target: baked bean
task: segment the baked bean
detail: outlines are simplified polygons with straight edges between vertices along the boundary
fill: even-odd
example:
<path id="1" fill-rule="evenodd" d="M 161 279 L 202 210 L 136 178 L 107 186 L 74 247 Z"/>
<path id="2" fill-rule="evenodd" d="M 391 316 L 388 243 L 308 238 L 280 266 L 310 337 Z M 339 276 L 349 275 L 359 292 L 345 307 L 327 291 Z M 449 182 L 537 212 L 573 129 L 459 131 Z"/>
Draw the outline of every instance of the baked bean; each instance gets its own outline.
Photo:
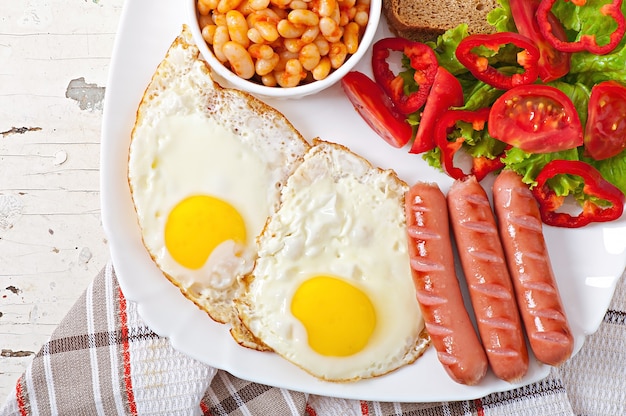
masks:
<path id="1" fill-rule="evenodd" d="M 275 54 L 273 49 L 271 46 L 264 44 L 252 44 L 248 49 L 248 51 L 252 57 L 252 58 L 257 59 L 269 59 Z"/>
<path id="2" fill-rule="evenodd" d="M 213 40 L 217 27 L 217 26 L 212 24 L 208 24 L 203 27 L 201 32 L 203 38 L 207 44 L 211 45 L 213 44 Z"/>
<path id="3" fill-rule="evenodd" d="M 321 56 L 325 56 L 329 53 L 330 49 L 330 44 L 323 36 L 322 34 L 315 39 L 313 43 L 317 46 Z"/>
<path id="4" fill-rule="evenodd" d="M 353 54 L 357 51 L 359 42 L 359 36 L 360 26 L 354 22 L 350 22 L 345 26 L 343 36 L 343 42 L 347 49 L 347 54 Z"/>
<path id="5" fill-rule="evenodd" d="M 336 0 L 320 0 L 319 3 L 319 15 L 322 17 L 330 17 L 334 13 L 337 8 Z"/>
<path id="6" fill-rule="evenodd" d="M 306 28 L 306 29 L 303 33 L 300 38 L 305 44 L 313 42 L 318 36 L 320 32 L 319 28 L 319 24 L 314 26 L 310 26 Z"/>
<path id="7" fill-rule="evenodd" d="M 335 42 L 330 45 L 330 50 L 328 56 L 330 59 L 332 69 L 337 69 L 344 63 L 347 56 L 347 49 L 346 45 L 340 42 Z"/>
<path id="8" fill-rule="evenodd" d="M 227 61 L 227 59 L 222 50 L 225 43 L 230 41 L 228 29 L 225 25 L 223 26 L 217 26 L 213 38 L 213 51 L 216 58 L 223 63 Z"/>
<path id="9" fill-rule="evenodd" d="M 340 14 L 339 25 L 339 26 L 343 27 L 347 25 L 350 21 L 348 13 L 348 10 L 341 10 Z"/>
<path id="10" fill-rule="evenodd" d="M 360 27 L 365 28 L 369 20 L 369 4 L 357 3 L 356 10 L 356 12 L 353 19 Z"/>
<path id="11" fill-rule="evenodd" d="M 204 16 L 209 15 L 212 9 L 205 4 L 205 3 L 200 0 L 197 3 L 197 7 L 198 13 L 202 16 Z"/>
<path id="12" fill-rule="evenodd" d="M 287 8 L 291 0 L 270 0 L 270 4 L 282 9 Z"/>
<path id="13" fill-rule="evenodd" d="M 212 19 L 215 25 L 220 26 L 227 26 L 226 20 L 226 16 L 225 14 L 215 13 L 212 15 Z"/>
<path id="14" fill-rule="evenodd" d="M 297 59 L 291 59 L 286 62 L 284 71 L 278 72 L 275 73 L 277 83 L 282 87 L 293 87 L 297 86 L 300 82 L 306 75 L 299 60 Z"/>
<path id="15" fill-rule="evenodd" d="M 300 49 L 298 58 L 301 63 L 303 68 L 308 71 L 312 71 L 319 63 L 321 58 L 319 50 L 317 46 L 313 42 L 305 45 Z"/>
<path id="16" fill-rule="evenodd" d="M 268 22 L 276 25 L 281 19 L 273 10 L 269 9 L 263 9 L 250 13 L 246 18 L 249 27 L 255 27 L 257 23 L 262 22 Z"/>
<path id="17" fill-rule="evenodd" d="M 341 15 L 341 11 L 339 7 L 336 7 L 330 17 L 338 23 L 336 24 L 339 24 Z"/>
<path id="18" fill-rule="evenodd" d="M 277 28 L 278 32 L 282 37 L 286 39 L 299 38 L 303 34 L 306 29 L 306 26 L 292 24 L 288 19 L 284 19 L 278 22 Z"/>
<path id="19" fill-rule="evenodd" d="M 270 0 L 248 0 L 248 1 L 250 8 L 257 11 L 269 8 Z"/>
<path id="20" fill-rule="evenodd" d="M 297 53 L 293 53 L 287 50 L 283 50 L 279 52 L 277 52 L 279 56 L 279 61 L 276 66 L 275 69 L 276 72 L 281 72 L 285 70 L 286 64 L 288 61 L 293 59 L 297 60 L 299 56 L 299 54 Z"/>
<path id="21" fill-rule="evenodd" d="M 311 70 L 312 75 L 315 80 L 321 80 L 326 78 L 329 74 L 331 70 L 331 63 L 329 57 L 326 56 L 321 58 L 317 66 Z"/>
<path id="22" fill-rule="evenodd" d="M 223 46 L 222 51 L 229 63 L 232 70 L 241 78 L 248 79 L 255 75 L 255 67 L 251 57 L 246 48 L 237 42 L 233 41 L 228 41 Z"/>
<path id="23" fill-rule="evenodd" d="M 308 5 L 306 1 L 302 0 L 292 0 L 289 4 L 289 8 L 293 10 L 306 10 L 308 9 Z"/>
<path id="24" fill-rule="evenodd" d="M 256 28 L 263 39 L 268 42 L 273 42 L 277 40 L 280 36 L 276 25 L 270 22 L 266 21 L 258 21 L 253 27 Z"/>
<path id="25" fill-rule="evenodd" d="M 266 41 L 261 35 L 257 28 L 253 27 L 254 28 L 250 28 L 247 32 L 247 36 L 249 40 L 255 44 L 264 44 Z"/>
<path id="26" fill-rule="evenodd" d="M 243 14 L 245 16 L 246 16 L 252 12 L 255 11 L 250 5 L 250 4 L 249 0 L 243 0 L 237 8 L 236 10 Z"/>
<path id="27" fill-rule="evenodd" d="M 278 63 L 280 58 L 278 54 L 274 53 L 269 59 L 262 59 L 264 58 L 258 59 L 255 63 L 255 70 L 257 74 L 261 76 L 265 76 L 271 73 L 275 70 L 276 66 Z"/>
<path id="28" fill-rule="evenodd" d="M 343 33 L 343 29 L 330 17 L 321 17 L 319 24 L 321 34 L 331 43 L 338 42 L 341 38 Z"/>
<path id="29" fill-rule="evenodd" d="M 302 48 L 305 44 L 304 43 L 301 39 L 296 38 L 294 39 L 285 39 L 284 42 L 284 46 L 289 52 L 298 53 L 299 53 Z"/>
<path id="30" fill-rule="evenodd" d="M 220 13 L 225 15 L 228 11 L 236 9 L 238 7 L 242 0 L 219 0 L 216 10 Z"/>
<path id="31" fill-rule="evenodd" d="M 316 26 L 319 24 L 319 16 L 315 13 L 309 10 L 304 10 L 298 9 L 296 10 L 292 10 L 288 15 L 288 20 L 295 25 Z"/>
<path id="32" fill-rule="evenodd" d="M 277 84 L 276 78 L 273 72 L 268 74 L 261 77 L 261 81 L 263 85 L 270 87 L 274 87 L 278 85 Z"/>
<path id="33" fill-rule="evenodd" d="M 348 9 L 354 7 L 356 4 L 356 0 L 339 0 L 338 3 L 340 9 Z"/>
<path id="34" fill-rule="evenodd" d="M 250 44 L 247 34 L 248 30 L 248 26 L 245 18 L 243 14 L 236 10 L 231 10 L 226 13 L 226 23 L 228 30 L 230 39 L 238 43 L 247 49 Z"/>

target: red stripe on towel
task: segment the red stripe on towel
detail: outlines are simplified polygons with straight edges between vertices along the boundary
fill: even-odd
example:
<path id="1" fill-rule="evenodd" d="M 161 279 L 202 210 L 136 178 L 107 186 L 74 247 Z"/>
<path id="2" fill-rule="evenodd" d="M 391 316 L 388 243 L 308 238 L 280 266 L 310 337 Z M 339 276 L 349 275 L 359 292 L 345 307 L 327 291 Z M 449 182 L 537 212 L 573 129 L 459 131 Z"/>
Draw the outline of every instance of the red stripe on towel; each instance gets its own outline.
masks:
<path id="1" fill-rule="evenodd" d="M 23 376 L 18 379 L 18 381 L 16 384 L 16 399 L 19 411 L 21 416 L 27 416 L 28 413 L 26 407 L 26 402 L 24 394 L 23 386 L 22 384 L 24 380 L 24 376 Z"/>
<path id="2" fill-rule="evenodd" d="M 306 414 L 309 416 L 317 416 L 316 410 L 312 408 L 309 403 L 307 403 L 305 409 Z"/>
<path id="3" fill-rule="evenodd" d="M 124 382 L 130 413 L 133 415 L 137 415 L 137 408 L 134 396 L 131 377 L 130 354 L 127 319 L 127 308 L 126 300 L 120 288 L 118 291 L 119 295 L 120 318 L 121 328 L 121 334 L 123 350 L 122 355 L 123 360 Z"/>
<path id="4" fill-rule="evenodd" d="M 482 403 L 483 402 L 479 399 L 475 399 L 474 402 L 475 408 L 476 406 L 477 416 L 483 416 L 485 415 L 484 410 Z"/>

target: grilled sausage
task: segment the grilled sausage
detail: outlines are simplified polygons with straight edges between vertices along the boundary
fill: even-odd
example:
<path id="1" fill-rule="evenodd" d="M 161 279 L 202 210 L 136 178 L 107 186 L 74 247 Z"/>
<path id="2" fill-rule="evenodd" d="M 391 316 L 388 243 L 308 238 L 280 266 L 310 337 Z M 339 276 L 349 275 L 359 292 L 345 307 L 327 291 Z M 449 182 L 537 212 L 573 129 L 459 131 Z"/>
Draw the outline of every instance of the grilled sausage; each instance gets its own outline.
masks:
<path id="1" fill-rule="evenodd" d="M 445 197 L 436 184 L 417 182 L 409 191 L 406 198 L 406 212 L 410 262 L 418 300 L 424 317 L 426 328 L 430 335 L 432 343 L 436 350 L 438 358 L 451 378 L 457 382 L 469 385 L 477 384 L 485 375 L 488 367 L 487 358 L 466 310 L 455 271 L 453 253 L 450 238 L 448 216 Z"/>
<path id="2" fill-rule="evenodd" d="M 532 351 L 538 360 L 548 365 L 559 365 L 571 356 L 573 348 L 573 337 L 567 320 L 554 276 L 542 229 L 542 223 L 537 203 L 528 187 L 522 181 L 520 176 L 513 171 L 505 170 L 496 179 L 493 186 L 494 203 L 501 238 L 517 297 L 518 304 Z"/>
<path id="3" fill-rule="evenodd" d="M 508 270 L 494 215 L 487 194 L 473 175 L 467 179 L 455 181 L 448 192 L 447 200 L 450 219 L 476 320 L 478 329 L 491 369 L 497 377 L 507 381 L 515 381 L 521 379 L 528 371 L 528 352 L 514 291 Z"/>

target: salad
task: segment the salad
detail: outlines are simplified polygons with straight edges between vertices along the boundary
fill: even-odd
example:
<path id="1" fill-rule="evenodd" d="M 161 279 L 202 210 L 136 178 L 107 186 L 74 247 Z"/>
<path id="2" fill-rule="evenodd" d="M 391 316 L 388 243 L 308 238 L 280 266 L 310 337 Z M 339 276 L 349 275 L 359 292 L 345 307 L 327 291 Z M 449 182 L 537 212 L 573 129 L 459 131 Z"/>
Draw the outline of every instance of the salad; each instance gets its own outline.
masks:
<path id="1" fill-rule="evenodd" d="M 372 63 L 374 80 L 358 72 L 348 73 L 341 82 L 344 91 L 357 110 L 374 130 L 391 145 L 400 148 L 410 143 L 409 152 L 419 154 L 431 165 L 458 179 L 474 174 L 478 180 L 506 168 L 517 172 L 532 190 L 539 204 L 543 221 L 550 225 L 575 228 L 594 222 L 618 219 L 623 213 L 626 188 L 626 5 L 620 0 L 499 0 L 501 7 L 489 12 L 488 21 L 497 31 L 492 34 L 469 34 L 465 23 L 449 30 L 432 42 L 421 43 L 399 38 L 384 38 L 374 45 Z M 392 53 L 402 53 L 402 70 L 395 74 L 390 67 Z M 562 207 L 566 198 L 578 201 L 578 212 L 568 212 Z M 463 153 L 472 157 L 470 166 L 462 166 L 457 156 Z"/>

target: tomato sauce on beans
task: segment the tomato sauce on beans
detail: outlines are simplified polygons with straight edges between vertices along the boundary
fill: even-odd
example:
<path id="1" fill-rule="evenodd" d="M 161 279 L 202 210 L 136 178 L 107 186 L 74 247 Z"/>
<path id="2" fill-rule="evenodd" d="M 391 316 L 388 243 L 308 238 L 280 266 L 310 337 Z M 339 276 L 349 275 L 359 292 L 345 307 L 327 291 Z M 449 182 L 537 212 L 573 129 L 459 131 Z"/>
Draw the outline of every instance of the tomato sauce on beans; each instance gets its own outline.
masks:
<path id="1" fill-rule="evenodd" d="M 370 0 L 197 0 L 198 18 L 203 38 L 212 49 L 215 57 L 238 76 L 269 86 L 292 87 L 326 78 L 332 71 L 340 67 L 357 49 L 369 19 Z"/>

